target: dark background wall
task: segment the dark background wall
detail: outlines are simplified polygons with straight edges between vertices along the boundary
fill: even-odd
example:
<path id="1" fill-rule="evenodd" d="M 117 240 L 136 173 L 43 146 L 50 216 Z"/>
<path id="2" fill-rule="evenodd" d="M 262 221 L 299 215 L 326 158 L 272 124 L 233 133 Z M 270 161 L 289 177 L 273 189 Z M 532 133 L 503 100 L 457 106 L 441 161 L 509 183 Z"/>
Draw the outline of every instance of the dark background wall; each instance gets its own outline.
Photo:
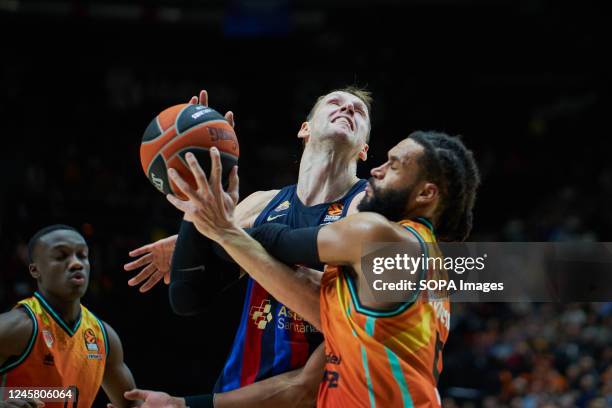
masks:
<path id="1" fill-rule="evenodd" d="M 169 309 L 165 286 L 143 296 L 125 283 L 129 277 L 122 269 L 130 249 L 176 232 L 180 216 L 148 182 L 141 170 L 138 155 L 140 139 L 148 122 L 163 108 L 186 101 L 201 89 L 208 89 L 212 108 L 235 111 L 241 151 L 241 196 L 295 182 L 301 149 L 296 133 L 317 96 L 352 82 L 368 86 L 375 98 L 370 158 L 359 170 L 362 177 L 385 159 L 386 151 L 414 129 L 435 129 L 461 135 L 474 151 L 483 175 L 472 240 L 509 241 L 588 240 L 610 241 L 612 233 L 612 166 L 607 118 L 610 108 L 610 67 L 607 61 L 607 18 L 600 4 L 588 1 L 468 1 L 290 2 L 281 0 L 220 2 L 0 1 L 0 119 L 2 126 L 0 170 L 4 187 L 0 195 L 0 306 L 4 310 L 34 289 L 25 262 L 25 242 L 36 229 L 55 222 L 70 223 L 83 231 L 92 249 L 93 279 L 85 303 L 116 329 L 122 338 L 128 362 L 141 387 L 181 394 L 209 391 L 229 350 L 242 305 L 242 285 L 237 285 L 207 313 L 196 318 L 176 318 Z M 440 388 L 447 406 L 539 401 L 567 399 L 580 406 L 604 403 L 595 396 L 612 395 L 610 306 L 605 304 L 564 305 L 456 305 Z M 590 326 L 604 337 L 583 339 L 583 333 Z M 579 351 L 569 356 L 564 350 L 573 344 Z M 548 332 L 529 328 L 551 327 Z"/>

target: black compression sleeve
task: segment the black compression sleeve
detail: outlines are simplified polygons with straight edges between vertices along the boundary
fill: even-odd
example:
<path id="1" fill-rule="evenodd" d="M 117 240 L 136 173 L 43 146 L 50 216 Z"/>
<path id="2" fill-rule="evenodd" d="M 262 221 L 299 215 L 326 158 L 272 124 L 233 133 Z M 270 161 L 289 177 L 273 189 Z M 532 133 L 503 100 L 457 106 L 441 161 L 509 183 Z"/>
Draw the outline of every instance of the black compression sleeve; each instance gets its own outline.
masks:
<path id="1" fill-rule="evenodd" d="M 205 394 L 203 395 L 198 395 L 185 397 L 186 406 L 190 408 L 214 408 L 214 394 Z"/>
<path id="2" fill-rule="evenodd" d="M 239 278 L 240 271 L 237 265 L 221 261 L 212 252 L 212 241 L 200 234 L 191 222 L 182 221 L 171 265 L 171 282 L 169 290 L 170 304 L 175 313 L 182 315 L 191 315 L 199 313 L 208 307 L 217 295 Z"/>
<path id="3" fill-rule="evenodd" d="M 257 227 L 244 229 L 245 231 L 260 243 L 272 256 L 285 263 L 291 265 L 298 264 L 307 265 L 313 267 L 319 267 L 320 262 L 318 253 L 317 242 L 317 238 L 320 226 L 295 229 L 291 229 L 288 225 L 273 223 L 267 223 Z M 227 260 L 229 257 L 222 247 L 215 243 L 214 246 L 214 252 L 220 257 Z"/>

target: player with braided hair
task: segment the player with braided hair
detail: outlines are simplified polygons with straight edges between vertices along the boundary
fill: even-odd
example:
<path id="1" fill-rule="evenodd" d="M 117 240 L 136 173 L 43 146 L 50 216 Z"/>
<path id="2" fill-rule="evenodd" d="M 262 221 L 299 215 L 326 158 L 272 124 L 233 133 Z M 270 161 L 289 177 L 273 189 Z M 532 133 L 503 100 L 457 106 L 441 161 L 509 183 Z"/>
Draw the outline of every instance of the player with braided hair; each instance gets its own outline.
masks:
<path id="1" fill-rule="evenodd" d="M 193 156 L 188 155 L 187 160 L 199 187 L 195 191 L 175 172 L 170 172 L 172 178 L 189 199 L 185 202 L 168 195 L 169 200 L 189 217 L 200 232 L 221 245 L 230 256 L 266 290 L 323 332 L 325 339 L 326 366 L 316 405 L 323 407 L 422 407 L 441 406 L 436 384 L 442 365 L 442 350 L 449 333 L 450 304 L 448 299 L 430 299 L 425 295 L 399 302 L 385 302 L 367 297 L 367 286 L 362 268 L 362 246 L 364 242 L 399 242 L 412 249 L 419 243 L 421 251 L 408 249 L 409 256 L 419 257 L 427 249 L 431 256 L 440 256 L 435 235 L 446 241 L 462 241 L 469 235 L 479 177 L 474 158 L 458 138 L 432 132 L 415 132 L 391 149 L 386 162 L 372 170 L 365 197 L 358 206 L 359 213 L 325 226 L 296 229 L 277 224 L 264 224 L 247 232 L 239 227 L 233 217 L 234 203 L 221 186 L 221 167 L 218 150 L 211 150 L 212 173 L 208 181 Z M 308 270 L 294 270 L 285 264 L 327 263 L 320 285 L 314 285 Z M 141 394 L 146 406 L 162 407 L 154 402 L 163 397 L 165 406 L 184 407 L 186 401 L 161 393 Z M 420 275 L 432 276 L 437 271 L 423 270 Z"/>
<path id="2" fill-rule="evenodd" d="M 443 188 L 445 199 L 438 217 L 440 222 L 436 232 L 440 240 L 449 242 L 456 241 L 464 241 L 467 237 L 472 228 L 473 216 L 472 211 L 476 197 L 475 193 L 480 181 L 479 173 L 471 151 L 467 150 L 464 144 L 456 137 L 451 137 L 445 134 L 436 132 L 418 132 L 411 133 L 410 138 L 422 145 L 424 149 L 424 154 L 421 160 L 424 164 L 425 173 L 431 179 L 439 183 Z"/>

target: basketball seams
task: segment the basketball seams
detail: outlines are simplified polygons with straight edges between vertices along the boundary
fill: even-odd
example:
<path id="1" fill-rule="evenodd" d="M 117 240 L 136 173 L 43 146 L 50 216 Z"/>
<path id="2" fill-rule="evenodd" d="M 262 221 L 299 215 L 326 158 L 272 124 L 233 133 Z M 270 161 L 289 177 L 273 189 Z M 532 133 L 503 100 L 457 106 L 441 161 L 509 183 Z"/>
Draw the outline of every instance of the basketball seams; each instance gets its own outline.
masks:
<path id="1" fill-rule="evenodd" d="M 199 155 L 208 153 L 212 147 L 217 147 L 224 163 L 236 163 L 239 156 L 238 140 L 229 122 L 217 112 L 210 108 L 204 107 L 212 111 L 210 115 L 200 107 L 190 104 L 169 108 L 157 115 L 150 125 L 150 133 L 161 133 L 153 139 L 141 142 L 141 162 L 146 163 L 146 175 L 158 190 L 178 195 L 174 184 L 167 174 L 168 167 L 175 167 L 180 172 L 189 171 L 189 167 L 184 158 L 186 152 L 191 151 Z M 193 119 L 194 112 L 203 112 Z M 161 183 L 155 183 L 157 178 L 162 179 Z M 165 130 L 161 124 L 167 125 Z M 152 172 L 156 173 L 153 178 Z"/>
<path id="2" fill-rule="evenodd" d="M 213 120 L 205 121 L 187 129 L 183 133 L 178 133 L 178 127 L 177 130 L 177 135 L 172 139 L 164 146 L 163 150 L 170 148 L 173 144 L 178 143 L 182 137 L 187 136 L 192 132 L 195 132 L 201 128 L 210 126 L 211 124 L 215 124 L 219 123 L 224 124 L 228 124 L 229 125 L 227 121 L 223 119 L 215 119 Z"/>
<path id="3" fill-rule="evenodd" d="M 159 116 L 158 114 L 155 118 L 155 122 L 160 132 L 160 136 L 164 134 L 165 132 L 161 125 L 161 123 L 159 121 Z"/>

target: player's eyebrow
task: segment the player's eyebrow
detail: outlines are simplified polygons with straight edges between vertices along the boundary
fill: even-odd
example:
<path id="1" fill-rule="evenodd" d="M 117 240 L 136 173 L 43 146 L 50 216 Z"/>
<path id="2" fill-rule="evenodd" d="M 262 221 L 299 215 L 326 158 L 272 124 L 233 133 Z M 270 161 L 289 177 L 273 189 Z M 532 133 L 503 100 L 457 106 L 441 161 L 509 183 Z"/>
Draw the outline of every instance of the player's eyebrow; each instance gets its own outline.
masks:
<path id="1" fill-rule="evenodd" d="M 58 250 L 67 249 L 69 250 L 73 248 L 73 246 L 69 244 L 65 243 L 57 243 L 49 247 L 53 250 L 57 249 Z M 75 246 L 79 249 L 88 249 L 88 246 L 85 244 L 76 244 Z"/>
<path id="2" fill-rule="evenodd" d="M 390 161 L 394 161 L 401 162 L 400 158 L 397 156 L 393 154 L 389 154 L 388 156 L 388 160 Z"/>

